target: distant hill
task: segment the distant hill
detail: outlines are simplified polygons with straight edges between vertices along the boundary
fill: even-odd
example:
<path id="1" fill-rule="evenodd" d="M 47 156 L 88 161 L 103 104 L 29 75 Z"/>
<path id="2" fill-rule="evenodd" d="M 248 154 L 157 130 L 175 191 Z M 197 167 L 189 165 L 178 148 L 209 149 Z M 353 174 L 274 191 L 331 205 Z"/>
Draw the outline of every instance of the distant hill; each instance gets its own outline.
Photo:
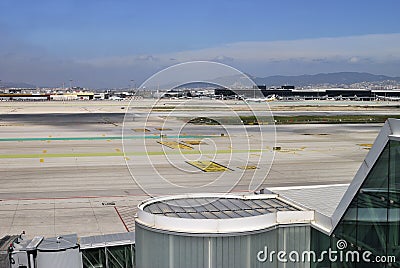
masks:
<path id="1" fill-rule="evenodd" d="M 0 82 L 0 87 L 13 88 L 36 88 L 36 85 L 34 85 L 22 82 L 2 82 L 4 81 Z"/>
<path id="2" fill-rule="evenodd" d="M 390 80 L 394 80 L 400 82 L 400 77 L 393 77 L 382 75 L 377 75 L 368 73 L 350 72 L 339 72 L 335 73 L 323 73 L 312 75 L 286 76 L 279 75 L 266 77 L 252 77 L 253 80 L 259 85 L 275 86 L 288 85 L 302 86 L 328 83 L 329 84 L 345 84 L 347 85 L 362 82 L 380 82 Z"/>
<path id="3" fill-rule="evenodd" d="M 363 82 L 379 82 L 391 80 L 400 82 L 400 77 L 394 77 L 383 75 L 377 75 L 369 73 L 353 72 L 337 72 L 335 73 L 322 73 L 311 75 L 285 76 L 279 75 L 264 77 L 257 77 L 247 74 L 257 85 L 278 86 L 287 85 L 302 86 L 322 84 L 341 85 L 348 85 Z M 195 88 L 207 86 L 214 86 L 218 84 L 222 85 L 229 84 L 239 78 L 228 76 L 230 77 L 219 77 L 210 82 L 215 82 L 215 84 L 211 84 L 196 82 L 179 86 L 182 87 L 190 87 Z M 22 82 L 8 82 L 2 81 L 0 83 L 0 87 L 21 88 L 36 88 L 36 85 Z M 158 85 L 164 88 L 170 88 L 176 85 L 172 83 L 168 85 Z"/>

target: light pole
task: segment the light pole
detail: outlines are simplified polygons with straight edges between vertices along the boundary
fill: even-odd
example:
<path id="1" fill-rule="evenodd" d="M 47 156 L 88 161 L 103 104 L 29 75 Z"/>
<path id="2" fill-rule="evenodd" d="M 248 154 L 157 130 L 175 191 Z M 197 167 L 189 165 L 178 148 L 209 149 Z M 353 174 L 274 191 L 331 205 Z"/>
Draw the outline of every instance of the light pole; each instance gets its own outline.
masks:
<path id="1" fill-rule="evenodd" d="M 72 81 L 74 80 L 70 79 L 69 81 L 70 85 L 70 89 L 72 92 Z"/>
<path id="2" fill-rule="evenodd" d="M 131 84 L 131 90 L 132 92 L 135 88 L 135 80 L 130 80 Z"/>

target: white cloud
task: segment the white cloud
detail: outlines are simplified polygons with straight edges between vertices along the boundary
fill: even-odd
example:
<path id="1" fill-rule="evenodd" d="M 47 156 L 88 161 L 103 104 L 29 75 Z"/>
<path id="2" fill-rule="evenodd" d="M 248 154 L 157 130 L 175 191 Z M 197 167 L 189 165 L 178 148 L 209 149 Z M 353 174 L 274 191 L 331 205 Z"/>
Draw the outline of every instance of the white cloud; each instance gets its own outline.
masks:
<path id="1" fill-rule="evenodd" d="M 0 42 L 0 73 L 2 73 L 2 80 L 31 82 L 39 85 L 58 84 L 70 79 L 84 83 L 83 85 L 99 87 L 108 86 L 125 86 L 132 79 L 138 82 L 143 81 L 155 72 L 177 63 L 196 60 L 206 60 L 222 62 L 252 75 L 263 76 L 279 74 L 285 75 L 308 74 L 322 72 L 351 71 L 358 71 L 400 76 L 400 34 L 377 34 L 373 35 L 280 41 L 254 42 L 238 42 L 208 48 L 161 54 L 148 54 L 105 57 L 71 59 L 57 58 L 36 47 L 32 47 L 17 41 L 18 46 L 12 46 L 13 42 L 11 37 L 8 42 Z"/>
<path id="2" fill-rule="evenodd" d="M 114 57 L 90 59 L 79 61 L 96 66 L 129 66 L 134 64 L 139 61 L 155 62 L 157 64 L 166 64 L 171 63 L 171 59 L 177 62 L 182 62 L 196 60 L 210 60 L 226 62 L 240 61 L 239 62 L 269 63 L 285 61 L 323 62 L 334 61 L 344 61 L 352 63 L 356 63 L 365 58 L 381 62 L 386 60 L 391 61 L 396 59 L 400 59 L 400 34 L 379 34 L 375 35 L 370 35 L 346 37 L 307 39 L 298 40 L 278 41 L 256 42 L 242 42 L 227 44 L 215 47 L 164 54 L 154 55 L 132 55 L 124 57 Z"/>
<path id="3" fill-rule="evenodd" d="M 355 57 L 351 57 L 349 60 L 350 63 L 357 63 L 361 60 L 359 58 L 354 56 Z"/>
<path id="4" fill-rule="evenodd" d="M 380 59 L 387 59 L 400 58 L 400 34 L 383 34 L 379 35 L 370 35 L 346 37 L 310 39 L 282 41 L 256 42 L 242 42 L 229 44 L 217 47 L 199 50 L 176 53 L 175 57 L 179 59 L 187 60 L 194 57 L 213 58 L 223 55 L 236 60 L 257 61 L 279 61 L 293 59 L 312 60 L 321 58 L 328 59 L 359 57 L 364 57 Z"/>

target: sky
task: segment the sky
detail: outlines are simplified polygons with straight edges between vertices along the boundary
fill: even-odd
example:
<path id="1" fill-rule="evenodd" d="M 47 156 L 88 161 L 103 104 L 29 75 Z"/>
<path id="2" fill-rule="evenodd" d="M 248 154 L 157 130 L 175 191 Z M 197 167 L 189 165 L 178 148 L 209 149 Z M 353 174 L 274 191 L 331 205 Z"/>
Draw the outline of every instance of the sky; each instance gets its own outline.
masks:
<path id="1" fill-rule="evenodd" d="M 316 74 L 324 72 L 354 71 L 395 76 L 400 76 L 400 15 L 400 1 L 396 0 L 337 0 L 333 1 L 317 0 L 216 0 L 189 1 L 81 0 L 0 0 L 0 81 L 23 82 L 41 86 L 60 86 L 70 80 L 76 85 L 95 88 L 116 87 L 127 87 L 133 82 L 138 85 L 154 73 L 172 65 L 192 60 L 207 60 L 225 63 L 253 76 Z"/>

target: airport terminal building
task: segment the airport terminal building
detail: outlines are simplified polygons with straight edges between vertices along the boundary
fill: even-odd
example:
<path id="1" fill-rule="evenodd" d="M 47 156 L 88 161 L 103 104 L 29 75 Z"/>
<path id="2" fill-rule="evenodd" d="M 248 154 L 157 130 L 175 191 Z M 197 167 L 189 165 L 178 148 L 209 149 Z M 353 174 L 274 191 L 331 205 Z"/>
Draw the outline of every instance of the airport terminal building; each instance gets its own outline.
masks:
<path id="1" fill-rule="evenodd" d="M 21 267 L 40 268 L 55 267 L 49 263 L 65 263 L 66 255 L 75 261 L 75 266 L 58 266 L 63 267 L 138 267 L 143 268 L 160 267 L 216 267 L 322 267 L 400 267 L 400 120 L 389 119 L 384 125 L 376 140 L 350 185 L 334 185 L 301 187 L 288 189 L 282 188 L 265 189 L 255 194 L 240 195 L 236 194 L 193 194 L 153 198 L 139 204 L 136 221 L 135 232 L 113 237 L 108 240 L 100 237 L 69 240 L 57 247 L 58 239 L 22 242 L 2 254 L 0 249 L 0 262 L 7 263 L 7 257 L 15 262 L 8 267 Z M 19 260 L 27 262 L 26 266 L 15 266 Z M 44 245 L 42 241 L 53 242 Z"/>

